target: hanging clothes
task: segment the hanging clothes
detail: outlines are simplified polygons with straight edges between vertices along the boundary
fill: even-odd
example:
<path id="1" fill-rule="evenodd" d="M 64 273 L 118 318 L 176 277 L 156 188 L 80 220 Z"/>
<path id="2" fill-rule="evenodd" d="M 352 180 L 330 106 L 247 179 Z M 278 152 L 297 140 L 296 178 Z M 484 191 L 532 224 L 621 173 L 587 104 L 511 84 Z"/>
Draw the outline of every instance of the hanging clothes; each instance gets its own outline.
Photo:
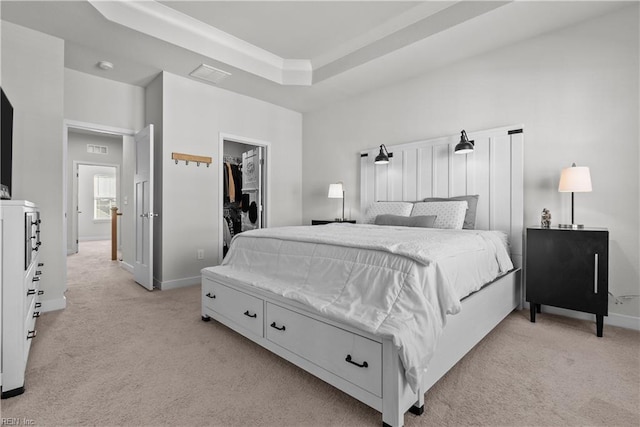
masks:
<path id="1" fill-rule="evenodd" d="M 234 181 L 234 179 L 232 165 L 228 163 L 224 163 L 228 171 L 228 183 L 229 199 L 232 203 L 236 201 L 236 185 Z M 237 169 L 237 164 L 236 167 Z"/>
<path id="2" fill-rule="evenodd" d="M 226 163 L 223 163 L 223 202 L 228 202 L 230 201 L 229 190 L 229 184 L 228 163 L 224 162 Z"/>
<path id="3" fill-rule="evenodd" d="M 233 199 L 237 202 L 241 202 L 242 194 L 242 173 L 239 165 L 233 164 L 231 166 L 231 175 L 233 176 L 233 180 L 235 199 Z M 230 182 L 230 186 L 232 185 Z"/>

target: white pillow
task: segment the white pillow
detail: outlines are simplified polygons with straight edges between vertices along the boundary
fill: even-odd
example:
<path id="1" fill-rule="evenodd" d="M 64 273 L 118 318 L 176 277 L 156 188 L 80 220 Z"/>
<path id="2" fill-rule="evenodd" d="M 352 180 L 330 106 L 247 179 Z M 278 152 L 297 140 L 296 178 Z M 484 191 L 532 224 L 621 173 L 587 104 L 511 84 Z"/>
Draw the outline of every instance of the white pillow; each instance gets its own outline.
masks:
<path id="1" fill-rule="evenodd" d="M 410 216 L 427 215 L 437 215 L 436 220 L 434 224 L 434 228 L 449 229 L 462 229 L 464 224 L 465 215 L 468 207 L 467 201 L 445 201 L 441 202 L 419 202 L 415 203 Z"/>
<path id="2" fill-rule="evenodd" d="M 376 216 L 387 214 L 405 216 L 410 216 L 414 204 L 410 202 L 374 202 L 369 207 L 366 212 L 364 219 L 362 222 L 366 224 L 374 224 Z"/>

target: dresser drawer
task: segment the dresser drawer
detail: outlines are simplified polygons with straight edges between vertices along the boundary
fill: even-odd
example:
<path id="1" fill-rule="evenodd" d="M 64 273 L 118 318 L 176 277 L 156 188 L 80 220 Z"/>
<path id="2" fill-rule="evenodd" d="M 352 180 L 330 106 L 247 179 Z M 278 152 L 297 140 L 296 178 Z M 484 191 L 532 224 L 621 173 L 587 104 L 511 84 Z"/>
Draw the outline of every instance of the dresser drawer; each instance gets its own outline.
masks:
<path id="1" fill-rule="evenodd" d="M 23 331 L 24 347 L 23 360 L 26 365 L 26 361 L 27 363 L 30 347 L 32 342 L 36 335 L 36 318 L 31 316 L 26 319 L 25 326 L 25 330 Z M 32 314 L 33 306 L 30 311 Z"/>
<path id="2" fill-rule="evenodd" d="M 267 303 L 266 326 L 266 339 L 294 353 L 376 395 L 381 397 L 382 379 L 382 347 L 380 343 L 284 308 L 272 303 Z"/>
<path id="3" fill-rule="evenodd" d="M 264 315 L 263 300 L 212 281 L 208 279 L 203 279 L 202 286 L 202 290 L 203 306 L 225 317 L 244 329 L 258 336 L 263 337 L 263 323 Z"/>
<path id="4" fill-rule="evenodd" d="M 43 291 L 41 289 L 41 269 L 37 268 L 37 264 L 34 262 L 28 270 L 24 280 L 24 289 L 23 291 L 25 296 L 24 303 L 24 309 L 23 313 L 27 313 L 29 309 L 32 305 L 34 300 L 40 300 L 39 295 L 43 295 Z"/>

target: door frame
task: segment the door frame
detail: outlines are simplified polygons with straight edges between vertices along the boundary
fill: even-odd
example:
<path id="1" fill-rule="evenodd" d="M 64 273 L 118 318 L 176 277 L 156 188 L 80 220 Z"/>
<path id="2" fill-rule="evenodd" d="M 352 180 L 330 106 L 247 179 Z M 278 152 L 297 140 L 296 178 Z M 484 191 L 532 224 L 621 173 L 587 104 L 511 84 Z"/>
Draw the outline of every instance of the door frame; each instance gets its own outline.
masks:
<path id="1" fill-rule="evenodd" d="M 67 209 L 69 196 L 67 191 L 68 183 L 67 175 L 68 169 L 68 136 L 70 129 L 75 129 L 120 136 L 127 136 L 134 137 L 135 131 L 131 129 L 121 128 L 99 124 L 73 120 L 63 119 L 63 166 L 62 170 L 63 176 L 62 186 L 63 198 L 62 233 L 62 249 L 64 256 L 63 281 L 65 284 L 65 290 L 66 292 L 67 274 L 67 247 L 68 243 L 67 239 L 68 227 L 68 214 Z M 64 301 L 57 306 L 53 310 L 66 308 L 66 297 Z"/>
<path id="2" fill-rule="evenodd" d="M 224 192 L 223 185 L 224 142 L 226 141 L 262 147 L 264 150 L 264 163 L 263 167 L 264 181 L 262 184 L 263 196 L 263 201 L 266 206 L 263 206 L 263 228 L 270 227 L 270 216 L 271 206 L 270 199 L 271 193 L 270 189 L 271 177 L 271 143 L 267 141 L 220 132 L 219 135 L 219 142 L 218 151 L 219 155 L 218 168 L 218 201 L 219 206 L 218 213 L 218 252 L 218 262 L 221 263 L 223 258 L 223 243 L 224 237 L 223 233 L 224 209 L 224 204 L 222 200 Z"/>
<path id="3" fill-rule="evenodd" d="M 78 175 L 80 165 L 89 166 L 99 166 L 115 168 L 116 182 L 116 205 L 120 207 L 121 205 L 121 194 L 122 192 L 121 187 L 122 181 L 121 176 L 120 165 L 116 164 L 94 162 L 74 160 L 73 163 L 73 168 L 76 174 L 72 176 L 73 180 L 73 186 L 72 184 L 73 193 L 70 197 L 75 197 L 76 210 L 71 213 L 72 220 L 71 223 L 75 230 L 74 232 L 72 229 L 72 236 L 76 236 L 76 240 L 79 240 L 79 235 L 78 228 L 79 220 L 77 210 L 79 198 L 78 200 L 78 190 L 79 182 Z M 118 244 L 121 245 L 121 226 L 118 229 Z M 72 247 L 78 252 L 78 245 L 72 243 Z"/>

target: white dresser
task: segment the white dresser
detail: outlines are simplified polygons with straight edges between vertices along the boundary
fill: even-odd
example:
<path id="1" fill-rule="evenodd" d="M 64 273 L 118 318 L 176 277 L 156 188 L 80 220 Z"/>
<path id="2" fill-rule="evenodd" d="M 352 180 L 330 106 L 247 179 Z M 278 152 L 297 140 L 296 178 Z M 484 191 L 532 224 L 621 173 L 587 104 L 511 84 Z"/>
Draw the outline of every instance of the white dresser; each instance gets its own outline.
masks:
<path id="1" fill-rule="evenodd" d="M 28 201 L 8 200 L 0 202 L 1 211 L 0 222 L 0 233 L 2 237 L 1 260 L 2 264 L 1 299 L 2 312 L 1 329 L 1 353 L 2 357 L 0 382 L 2 399 L 18 395 L 24 393 L 25 371 L 32 339 L 36 336 L 35 323 L 40 314 L 39 309 L 40 305 L 41 283 L 43 264 L 40 259 L 40 213 L 36 205 Z"/>

